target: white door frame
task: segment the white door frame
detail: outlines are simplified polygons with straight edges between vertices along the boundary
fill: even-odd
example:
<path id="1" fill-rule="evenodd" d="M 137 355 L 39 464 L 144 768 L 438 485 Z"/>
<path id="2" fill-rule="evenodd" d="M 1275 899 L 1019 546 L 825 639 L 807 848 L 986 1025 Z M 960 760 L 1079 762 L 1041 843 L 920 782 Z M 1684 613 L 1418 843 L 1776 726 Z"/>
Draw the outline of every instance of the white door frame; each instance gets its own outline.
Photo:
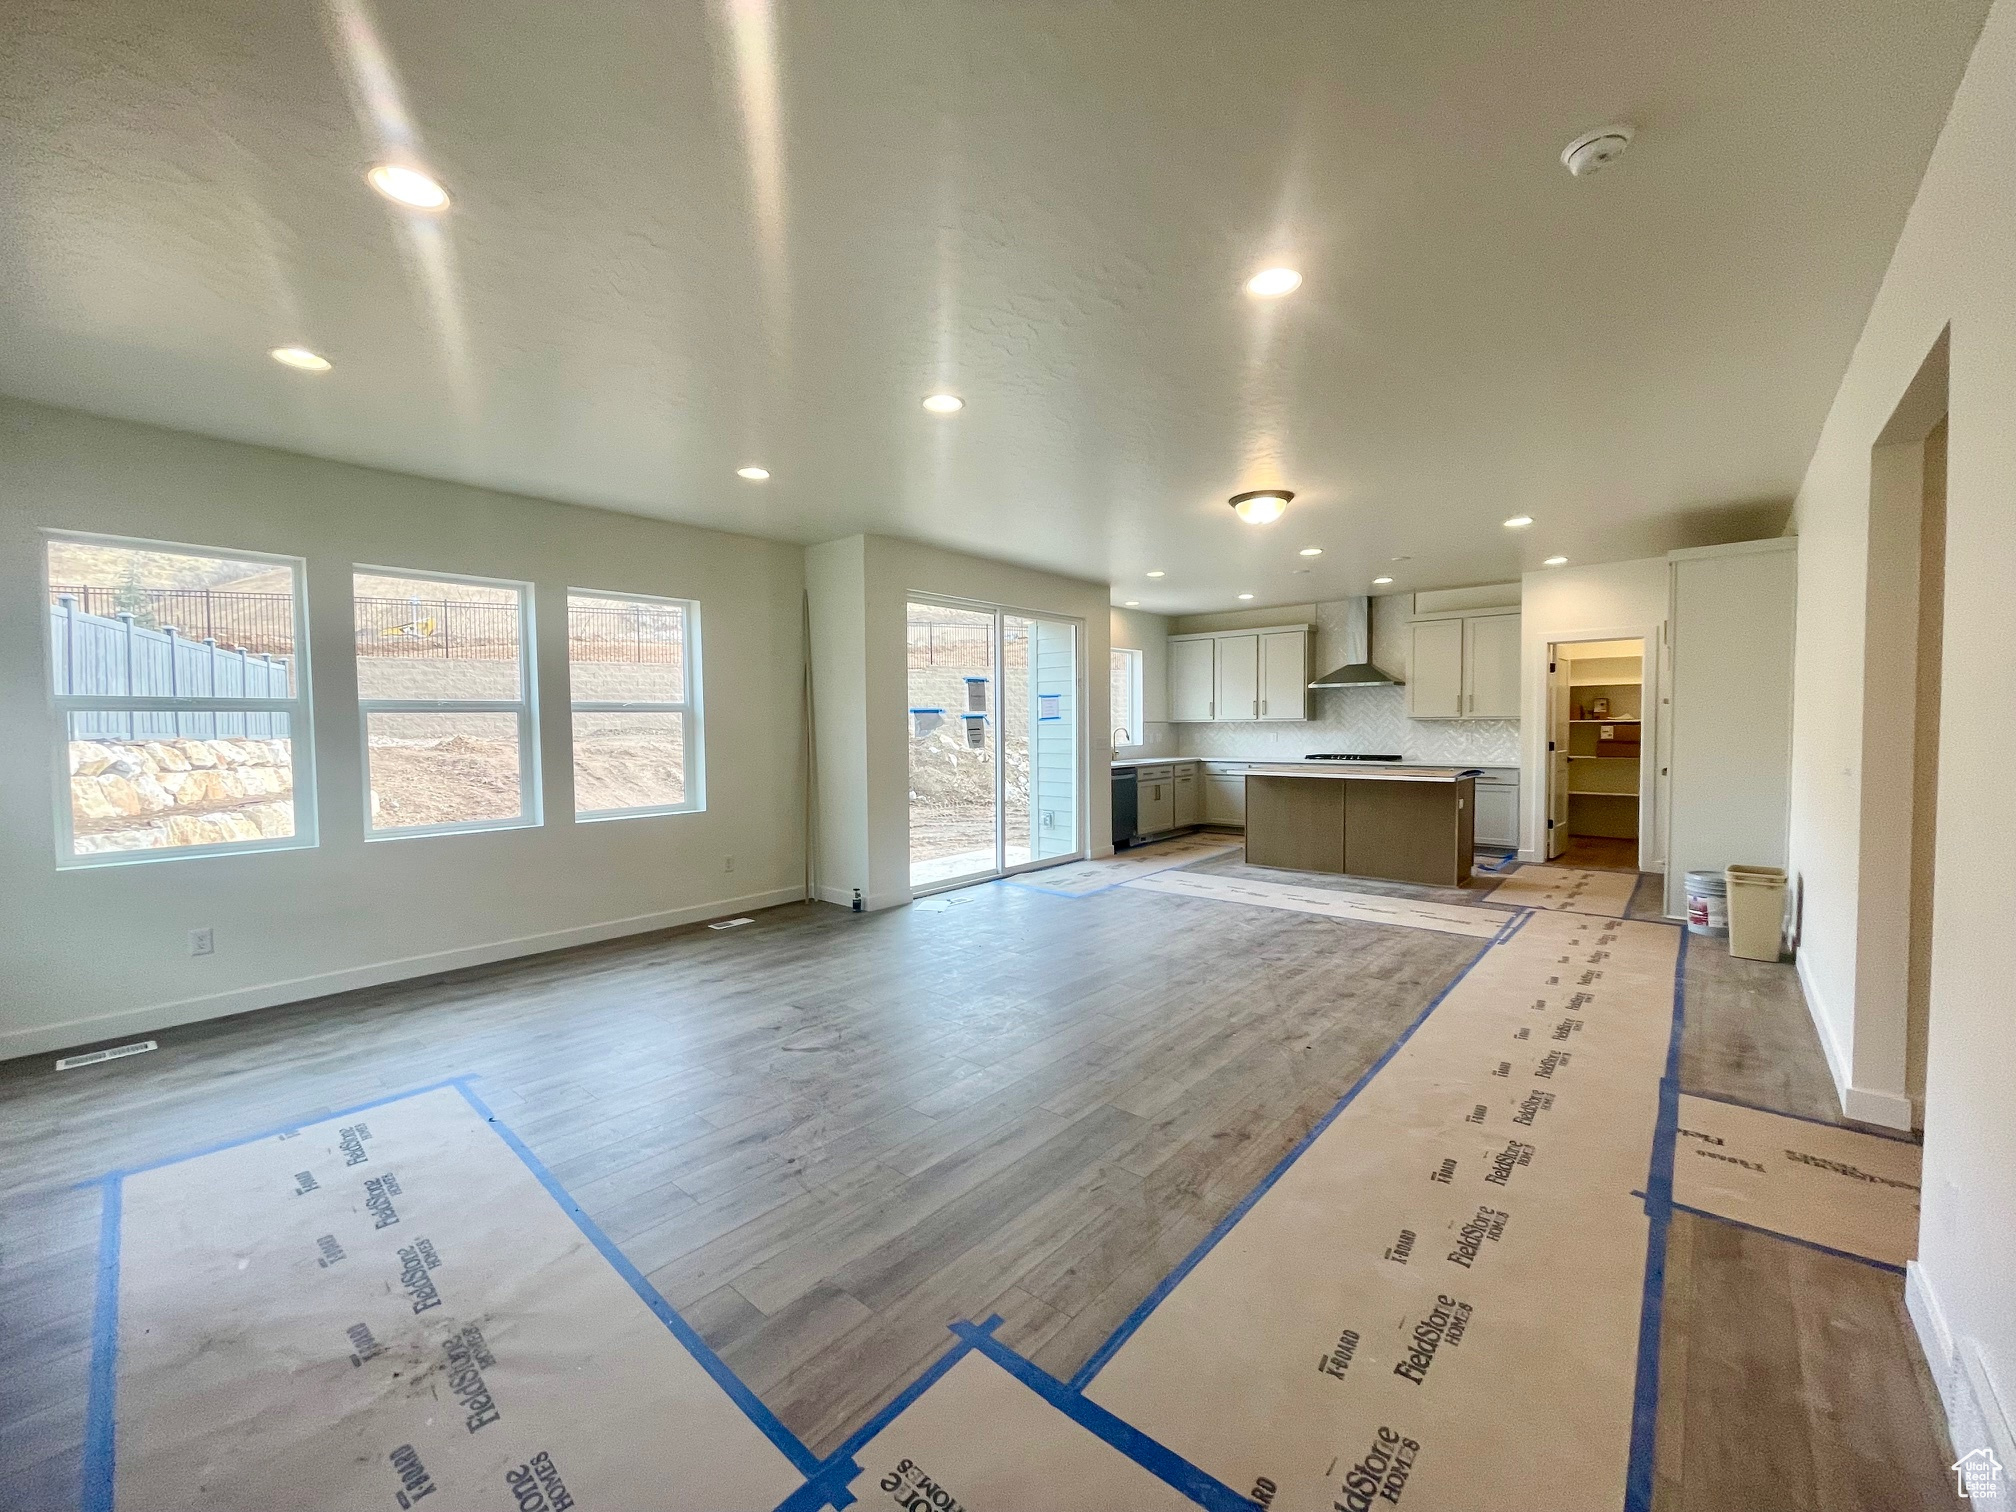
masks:
<path id="1" fill-rule="evenodd" d="M 1551 681 L 1545 669 L 1555 659 L 1556 647 L 1600 641 L 1635 640 L 1642 642 L 1641 739 L 1639 809 L 1638 870 L 1664 869 L 1663 778 L 1667 659 L 1663 624 L 1548 633 L 1541 645 L 1541 670 L 1535 694 L 1528 700 L 1527 717 L 1538 721 L 1540 764 L 1536 775 L 1534 799 L 1527 801 L 1527 817 L 1534 822 L 1535 846 L 1521 848 L 1521 860 L 1548 861 L 1548 824 L 1552 793 L 1552 764 L 1547 746 L 1549 740 Z"/>

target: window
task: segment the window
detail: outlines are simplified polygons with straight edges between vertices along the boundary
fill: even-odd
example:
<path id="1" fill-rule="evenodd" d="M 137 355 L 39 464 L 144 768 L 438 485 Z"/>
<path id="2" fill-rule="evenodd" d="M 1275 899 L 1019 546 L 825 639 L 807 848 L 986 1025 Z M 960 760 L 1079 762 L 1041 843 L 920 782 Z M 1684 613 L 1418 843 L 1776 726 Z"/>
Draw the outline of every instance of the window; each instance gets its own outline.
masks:
<path id="1" fill-rule="evenodd" d="M 358 685 L 366 750 L 369 835 L 382 838 L 534 825 L 538 823 L 536 738 L 527 651 L 532 641 L 529 585 L 359 567 L 352 578 Z"/>
<path id="2" fill-rule="evenodd" d="M 697 603 L 573 590 L 568 600 L 568 649 L 571 686 L 575 813 L 579 819 L 609 819 L 704 809 L 700 707 Z"/>
<path id="3" fill-rule="evenodd" d="M 308 846 L 315 843 L 305 652 L 305 592 L 299 559 L 86 537 L 51 536 L 46 553 L 50 669 L 59 757 L 68 782 L 57 820 L 59 864 L 70 866 Z"/>
<path id="4" fill-rule="evenodd" d="M 1111 653 L 1111 733 L 1116 747 L 1143 745 L 1145 739 L 1142 723 L 1142 652 L 1136 649 L 1112 648 Z"/>

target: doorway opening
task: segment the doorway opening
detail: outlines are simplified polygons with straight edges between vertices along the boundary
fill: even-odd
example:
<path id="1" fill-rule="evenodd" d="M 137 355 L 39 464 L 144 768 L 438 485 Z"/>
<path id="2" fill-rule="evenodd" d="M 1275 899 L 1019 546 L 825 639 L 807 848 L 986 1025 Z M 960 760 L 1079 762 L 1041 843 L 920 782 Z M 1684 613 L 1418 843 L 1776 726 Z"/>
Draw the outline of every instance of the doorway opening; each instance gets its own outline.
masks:
<path id="1" fill-rule="evenodd" d="M 1864 651 L 1853 1085 L 1897 1097 L 1890 1121 L 1902 1128 L 1906 1102 L 1912 1127 L 1922 1127 L 1930 1023 L 1944 641 L 1949 335 L 1942 331 L 1871 449 Z"/>
<path id="2" fill-rule="evenodd" d="M 1549 646 L 1546 859 L 1585 869 L 1640 871 L 1641 819 L 1648 784 L 1645 780 L 1644 640 L 1637 638 L 1555 643 Z"/>
<path id="3" fill-rule="evenodd" d="M 1078 623 L 995 608 L 918 599 L 907 604 L 910 881 L 915 894 L 1085 857 L 1080 739 L 1080 636 Z"/>

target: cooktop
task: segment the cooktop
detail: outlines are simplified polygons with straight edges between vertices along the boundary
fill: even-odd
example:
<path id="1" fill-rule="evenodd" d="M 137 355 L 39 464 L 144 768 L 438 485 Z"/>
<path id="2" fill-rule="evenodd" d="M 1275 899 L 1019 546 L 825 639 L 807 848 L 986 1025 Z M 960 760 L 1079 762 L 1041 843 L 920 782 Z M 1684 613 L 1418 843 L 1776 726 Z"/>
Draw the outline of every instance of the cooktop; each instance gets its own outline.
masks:
<path id="1" fill-rule="evenodd" d="M 1401 755 L 1395 754 L 1325 753 L 1310 753 L 1304 759 L 1314 761 L 1348 761 L 1392 764 L 1401 763 L 1404 759 Z"/>

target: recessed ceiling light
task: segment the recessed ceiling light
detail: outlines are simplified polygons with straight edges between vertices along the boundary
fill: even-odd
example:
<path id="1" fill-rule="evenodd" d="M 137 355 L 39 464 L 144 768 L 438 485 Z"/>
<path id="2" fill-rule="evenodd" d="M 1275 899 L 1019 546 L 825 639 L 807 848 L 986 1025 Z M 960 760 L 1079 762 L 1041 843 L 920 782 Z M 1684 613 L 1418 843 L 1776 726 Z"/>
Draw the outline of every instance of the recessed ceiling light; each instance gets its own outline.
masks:
<path id="1" fill-rule="evenodd" d="M 953 414 L 964 408 L 963 398 L 947 393 L 935 393 L 924 398 L 921 405 L 928 411 L 938 414 Z"/>
<path id="2" fill-rule="evenodd" d="M 366 177 L 372 188 L 385 197 L 407 207 L 429 211 L 447 208 L 451 198 L 440 184 L 424 172 L 399 164 L 380 164 L 370 169 Z"/>
<path id="3" fill-rule="evenodd" d="M 1568 560 L 1565 556 L 1558 555 L 1547 558 L 1542 564 L 1550 567 L 1555 566 L 1565 565 Z"/>
<path id="4" fill-rule="evenodd" d="M 1515 529 L 1528 527 L 1534 522 L 1532 517 L 1524 515 L 1519 515 L 1506 519 L 1503 523 L 1505 528 Z"/>
<path id="5" fill-rule="evenodd" d="M 1323 549 L 1316 547 L 1308 547 L 1300 550 L 1299 555 L 1306 557 L 1313 557 L 1323 555 Z"/>
<path id="6" fill-rule="evenodd" d="M 1298 271 L 1283 267 L 1267 268 L 1254 275 L 1246 284 L 1247 291 L 1256 296 L 1269 298 L 1282 296 L 1292 292 L 1302 284 L 1302 276 Z"/>
<path id="7" fill-rule="evenodd" d="M 1294 494 L 1288 490 L 1274 489 L 1245 492 L 1233 496 L 1227 501 L 1243 522 L 1255 525 L 1270 523 L 1281 517 Z"/>
<path id="8" fill-rule="evenodd" d="M 1374 578 L 1372 581 L 1374 585 L 1387 585 L 1394 581 L 1392 577 L 1388 576 L 1380 576 Z"/>
<path id="9" fill-rule="evenodd" d="M 1411 560 L 1410 556 L 1404 554 L 1391 557 L 1389 560 L 1396 563 Z"/>
<path id="10" fill-rule="evenodd" d="M 1236 595 L 1238 599 L 1243 601 L 1253 599 L 1255 595 L 1249 592 Z"/>
<path id="11" fill-rule="evenodd" d="M 1131 608 L 1139 606 L 1140 601 L 1129 600 L 1131 601 L 1125 601 L 1123 607 L 1127 607 Z"/>
<path id="12" fill-rule="evenodd" d="M 1157 579 L 1162 578 L 1167 574 L 1162 570 L 1158 569 L 1149 571 L 1145 574 L 1148 578 Z"/>
<path id="13" fill-rule="evenodd" d="M 769 479 L 771 475 L 768 470 L 761 467 L 751 466 L 737 469 L 737 476 L 750 481 L 763 481 Z"/>
<path id="14" fill-rule="evenodd" d="M 318 373 L 330 371 L 332 364 L 328 359 L 305 347 L 291 345 L 272 348 L 269 354 L 273 360 L 291 368 L 301 371 Z"/>

